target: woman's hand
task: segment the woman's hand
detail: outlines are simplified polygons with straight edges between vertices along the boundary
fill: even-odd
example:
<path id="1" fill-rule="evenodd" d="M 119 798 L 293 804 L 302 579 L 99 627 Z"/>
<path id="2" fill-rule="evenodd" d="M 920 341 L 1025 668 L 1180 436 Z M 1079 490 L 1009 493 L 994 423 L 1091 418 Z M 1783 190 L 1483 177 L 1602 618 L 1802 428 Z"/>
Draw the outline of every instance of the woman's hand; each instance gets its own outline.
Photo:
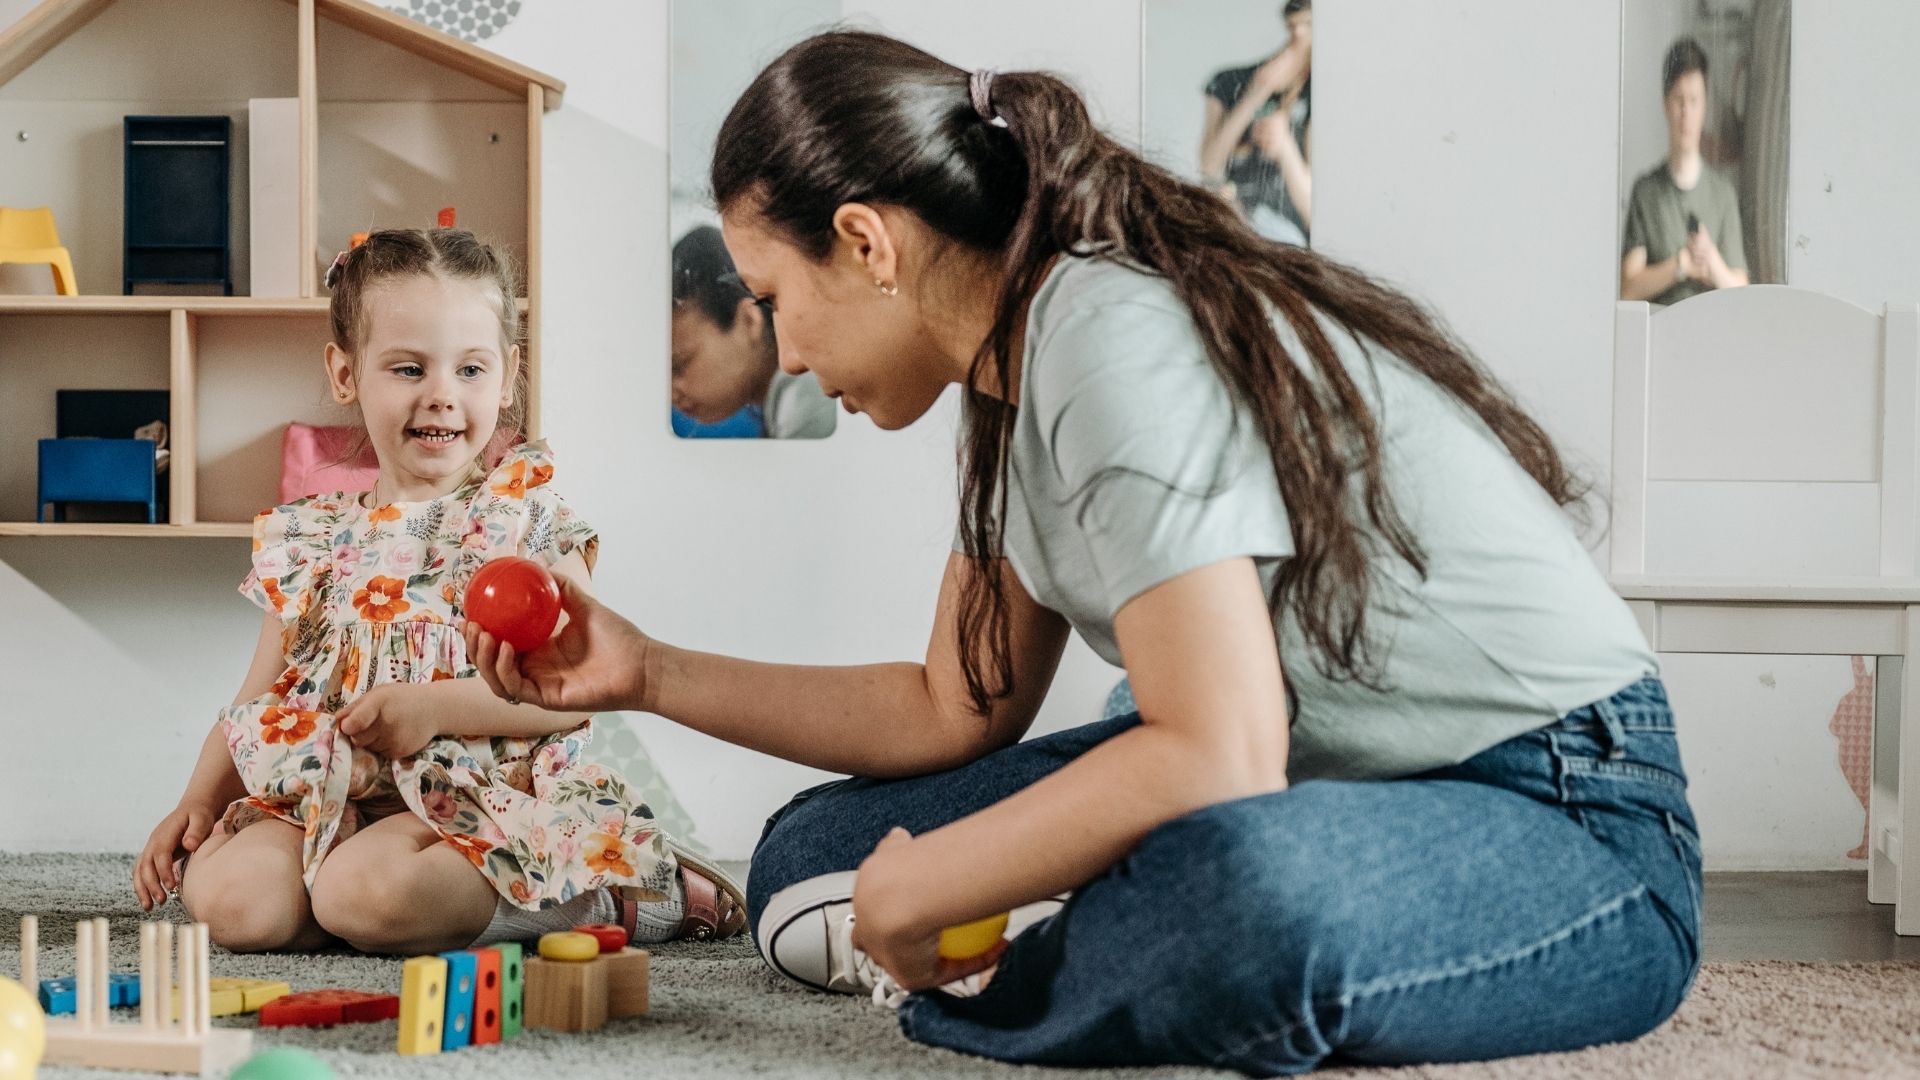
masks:
<path id="1" fill-rule="evenodd" d="M 416 754 L 440 733 L 432 717 L 424 710 L 407 707 L 407 684 L 385 684 L 371 688 L 336 714 L 336 727 L 359 747 L 391 760 L 400 760 Z"/>
<path id="2" fill-rule="evenodd" d="M 178 860 L 197 850 L 214 831 L 224 808 L 211 802 L 187 796 L 155 826 L 135 862 L 133 874 L 136 898 L 144 911 L 150 911 L 166 902 L 170 893 L 179 890 L 180 882 L 175 866 Z"/>
<path id="3" fill-rule="evenodd" d="M 645 661 L 653 641 L 634 625 L 591 597 L 568 577 L 558 578 L 566 620 L 558 634 L 524 657 L 468 619 L 464 629 L 469 659 L 492 691 L 509 702 L 530 704 L 556 712 L 585 712 L 647 708 Z"/>
<path id="4" fill-rule="evenodd" d="M 926 926 L 911 908 L 911 898 L 925 894 L 928 883 L 916 879 L 905 856 L 912 839 L 906 829 L 896 828 L 885 836 L 858 869 L 853 900 L 854 908 L 853 944 L 888 973 L 903 990 L 914 991 L 937 987 L 994 967 L 1007 946 L 1004 940 L 982 955 L 963 960 L 945 959 L 938 954 L 941 926 Z"/>

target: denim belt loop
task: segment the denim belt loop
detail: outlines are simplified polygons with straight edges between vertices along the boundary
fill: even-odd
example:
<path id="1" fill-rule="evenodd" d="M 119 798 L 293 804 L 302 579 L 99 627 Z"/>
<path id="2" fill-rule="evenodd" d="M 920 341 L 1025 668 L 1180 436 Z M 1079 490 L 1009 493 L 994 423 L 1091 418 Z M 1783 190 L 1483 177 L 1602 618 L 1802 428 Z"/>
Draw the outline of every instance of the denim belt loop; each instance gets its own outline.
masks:
<path id="1" fill-rule="evenodd" d="M 1623 724 L 1615 710 L 1614 703 L 1611 699 L 1594 702 L 1593 709 L 1603 728 L 1608 745 L 1606 755 L 1607 760 L 1618 760 L 1624 758 L 1626 754 L 1627 735 Z"/>

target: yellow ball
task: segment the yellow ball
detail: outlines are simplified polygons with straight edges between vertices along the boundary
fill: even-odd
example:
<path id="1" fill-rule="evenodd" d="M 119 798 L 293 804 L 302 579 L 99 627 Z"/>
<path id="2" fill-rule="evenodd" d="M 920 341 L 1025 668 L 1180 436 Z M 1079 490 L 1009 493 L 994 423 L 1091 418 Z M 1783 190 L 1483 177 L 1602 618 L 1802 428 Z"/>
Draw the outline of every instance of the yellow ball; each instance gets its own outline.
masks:
<path id="1" fill-rule="evenodd" d="M 945 929 L 940 933 L 938 951 L 940 957 L 951 960 L 971 959 L 987 952 L 999 941 L 1010 920 L 1005 913 Z"/>
<path id="2" fill-rule="evenodd" d="M 38 1061 L 38 1055 L 30 1055 L 26 1053 L 28 1047 L 17 1041 L 0 1039 L 0 1080 L 35 1080 Z"/>
<path id="3" fill-rule="evenodd" d="M 0 976 L 0 1080 L 11 1080 L 15 1077 L 30 1078 L 42 1058 L 45 1044 L 45 1017 L 36 999 L 16 981 Z"/>
<path id="4" fill-rule="evenodd" d="M 538 950 L 541 957 L 551 960 L 568 961 L 591 961 L 600 955 L 600 945 L 598 939 L 589 934 L 569 931 L 548 933 L 541 936 L 538 943 Z"/>

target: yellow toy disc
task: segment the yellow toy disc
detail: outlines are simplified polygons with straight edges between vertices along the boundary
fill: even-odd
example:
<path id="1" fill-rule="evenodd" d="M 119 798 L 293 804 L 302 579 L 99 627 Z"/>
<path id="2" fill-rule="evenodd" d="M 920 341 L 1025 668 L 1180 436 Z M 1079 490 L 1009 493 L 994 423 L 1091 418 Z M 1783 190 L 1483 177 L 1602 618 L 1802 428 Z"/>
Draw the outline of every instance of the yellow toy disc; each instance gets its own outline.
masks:
<path id="1" fill-rule="evenodd" d="M 1008 924 L 1008 915 L 1003 913 L 943 930 L 939 936 L 938 953 L 943 959 L 958 960 L 971 959 L 989 951 L 1000 939 Z"/>
<path id="2" fill-rule="evenodd" d="M 538 942 L 539 955 L 545 959 L 564 961 L 591 961 L 600 955 L 600 944 L 598 939 L 588 934 L 569 931 L 548 933 L 541 936 Z"/>

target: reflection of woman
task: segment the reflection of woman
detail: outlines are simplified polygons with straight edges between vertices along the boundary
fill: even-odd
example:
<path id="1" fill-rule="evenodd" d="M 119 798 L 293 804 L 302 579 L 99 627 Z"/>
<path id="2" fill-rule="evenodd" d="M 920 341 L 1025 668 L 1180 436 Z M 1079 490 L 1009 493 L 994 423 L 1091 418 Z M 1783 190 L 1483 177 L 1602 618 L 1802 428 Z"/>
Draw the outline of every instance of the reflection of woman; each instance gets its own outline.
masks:
<path id="1" fill-rule="evenodd" d="M 1311 231 L 1311 130 L 1310 126 L 1311 0 L 1287 0 L 1281 12 L 1289 35 L 1286 45 L 1275 55 L 1258 65 L 1222 70 L 1206 86 L 1206 110 L 1200 156 L 1201 170 L 1206 183 L 1237 203 L 1258 231 L 1271 238 L 1306 245 Z"/>
<path id="2" fill-rule="evenodd" d="M 702 226 L 690 230 L 673 247 L 672 394 L 674 410 L 702 424 L 715 425 L 745 410 L 758 411 L 768 438 L 820 438 L 833 434 L 836 406 L 821 393 L 814 374 L 793 375 L 781 370 L 772 322 L 738 281 L 718 228 Z"/>
<path id="3" fill-rule="evenodd" d="M 469 625 L 469 651 L 498 693 L 565 711 L 640 709 L 747 747 L 853 777 L 803 793 L 768 822 L 748 877 L 756 944 L 785 977 L 830 990 L 880 992 L 911 1039 L 1004 1059 L 1073 1065 L 1198 1063 L 1267 1075 L 1305 1071 L 1331 1055 L 1383 1065 L 1565 1049 L 1644 1034 L 1677 1006 L 1699 961 L 1698 843 L 1656 657 L 1561 512 L 1580 489 L 1544 430 L 1415 302 L 1311 251 L 1257 237 L 1218 197 L 1155 167 L 1095 127 L 1071 87 L 1044 72 L 965 72 L 895 39 L 841 31 L 802 41 L 753 81 L 718 136 L 711 188 L 745 285 L 771 307 L 786 351 L 884 431 L 908 428 L 961 386 L 961 506 L 922 661 L 842 667 L 763 664 L 663 643 L 566 584 L 564 630 L 520 661 Z M 1026 740 L 1073 631 L 1131 677 L 1137 711 Z M 1014 909 L 1013 938 L 966 962 L 939 956 L 940 929 Z M 855 576 L 844 580 L 820 633 L 899 604 Z M 831 503 L 863 506 L 872 494 L 842 482 Z"/>
<path id="4" fill-rule="evenodd" d="M 1696 41 L 1684 37 L 1670 48 L 1663 66 L 1663 100 L 1669 136 L 1669 158 L 1636 180 L 1629 202 L 1622 245 L 1621 298 L 1670 304 L 1712 289 L 1745 285 L 1749 283 L 1736 189 L 1723 173 L 1706 163 L 1700 150 L 1706 105 L 1707 57 Z"/>

